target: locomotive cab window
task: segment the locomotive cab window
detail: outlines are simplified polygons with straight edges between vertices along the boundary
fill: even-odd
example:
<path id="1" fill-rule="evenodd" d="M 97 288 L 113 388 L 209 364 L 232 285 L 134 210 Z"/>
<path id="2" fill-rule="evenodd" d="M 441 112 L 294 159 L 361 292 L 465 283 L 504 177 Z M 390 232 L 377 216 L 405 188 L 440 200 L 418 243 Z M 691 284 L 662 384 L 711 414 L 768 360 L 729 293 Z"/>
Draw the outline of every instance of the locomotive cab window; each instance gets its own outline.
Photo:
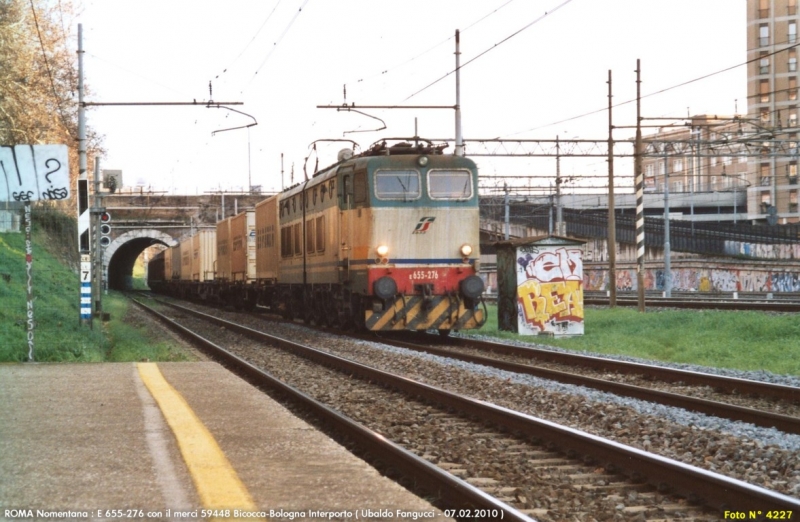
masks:
<path id="1" fill-rule="evenodd" d="M 428 188 L 430 199 L 445 200 L 467 200 L 471 198 L 473 193 L 472 178 L 471 172 L 467 170 L 431 170 L 428 174 Z"/>
<path id="2" fill-rule="evenodd" d="M 375 173 L 375 194 L 379 200 L 397 200 L 406 201 L 418 199 L 421 195 L 420 186 L 420 174 L 415 170 L 380 170 Z"/>

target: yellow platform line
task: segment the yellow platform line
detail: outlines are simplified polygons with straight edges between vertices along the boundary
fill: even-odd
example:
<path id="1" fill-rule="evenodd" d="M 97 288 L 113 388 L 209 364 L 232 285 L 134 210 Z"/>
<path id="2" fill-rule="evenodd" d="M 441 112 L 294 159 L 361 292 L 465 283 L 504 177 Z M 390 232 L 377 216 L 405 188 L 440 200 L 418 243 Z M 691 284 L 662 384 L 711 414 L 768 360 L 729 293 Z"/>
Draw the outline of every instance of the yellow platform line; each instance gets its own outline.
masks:
<path id="1" fill-rule="evenodd" d="M 233 509 L 251 512 L 258 511 L 249 493 L 212 435 L 196 415 L 181 394 L 168 383 L 155 363 L 137 363 L 139 375 L 157 403 L 176 438 L 181 453 L 193 480 L 204 509 L 218 512 L 219 516 L 211 516 L 210 520 L 223 520 L 233 517 Z M 230 515 L 225 516 L 226 509 Z"/>

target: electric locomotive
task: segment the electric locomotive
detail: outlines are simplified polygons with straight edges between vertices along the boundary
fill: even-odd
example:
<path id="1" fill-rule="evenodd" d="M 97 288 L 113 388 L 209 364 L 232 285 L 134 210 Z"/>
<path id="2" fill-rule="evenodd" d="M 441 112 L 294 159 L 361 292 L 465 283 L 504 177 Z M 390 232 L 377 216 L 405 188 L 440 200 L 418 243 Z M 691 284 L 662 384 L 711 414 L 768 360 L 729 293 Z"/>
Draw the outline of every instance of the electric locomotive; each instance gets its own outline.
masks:
<path id="1" fill-rule="evenodd" d="M 389 145 L 383 140 L 357 156 L 349 148 L 339 152 L 339 162 L 314 174 L 311 178 L 257 204 L 255 208 L 218 223 L 216 231 L 216 259 L 204 264 L 215 269 L 212 281 L 203 270 L 181 270 L 179 279 L 173 267 L 198 250 L 190 238 L 166 252 L 159 272 L 166 282 L 153 282 L 170 293 L 242 308 L 266 307 L 289 319 L 300 318 L 307 322 L 375 331 L 421 331 L 434 329 L 445 335 L 451 331 L 480 328 L 486 320 L 486 308 L 481 297 L 485 286 L 479 275 L 479 220 L 477 166 L 469 158 L 442 154 L 445 147 L 414 137 Z"/>
<path id="2" fill-rule="evenodd" d="M 258 206 L 256 213 L 259 264 L 267 249 L 269 234 L 274 233 L 280 248 L 273 248 L 274 286 L 262 284 L 259 301 L 266 305 L 277 303 L 284 316 L 375 331 L 436 329 L 444 335 L 454 330 L 479 328 L 485 321 L 486 310 L 481 298 L 485 286 L 479 275 L 479 217 L 476 164 L 468 158 L 443 154 L 444 145 L 437 146 L 415 137 L 390 146 L 383 140 L 356 157 L 348 150 L 342 151 L 338 163 L 260 205 L 276 207 L 275 223 L 259 222 Z"/>

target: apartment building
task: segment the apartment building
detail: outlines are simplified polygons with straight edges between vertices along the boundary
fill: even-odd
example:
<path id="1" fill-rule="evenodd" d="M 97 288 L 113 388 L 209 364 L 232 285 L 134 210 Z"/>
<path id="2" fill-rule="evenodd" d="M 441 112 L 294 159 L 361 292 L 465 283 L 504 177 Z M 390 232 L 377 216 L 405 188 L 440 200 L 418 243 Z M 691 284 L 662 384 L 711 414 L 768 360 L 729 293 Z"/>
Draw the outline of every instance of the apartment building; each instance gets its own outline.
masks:
<path id="1" fill-rule="evenodd" d="M 772 152 L 765 145 L 763 156 L 751 156 L 748 162 L 747 179 L 751 186 L 748 190 L 748 213 L 752 218 L 781 223 L 792 223 L 800 221 L 798 210 L 797 158 L 798 122 L 798 33 L 798 0 L 747 0 L 747 65 L 748 120 L 755 131 L 775 142 L 784 142 L 783 147 L 771 145 Z"/>

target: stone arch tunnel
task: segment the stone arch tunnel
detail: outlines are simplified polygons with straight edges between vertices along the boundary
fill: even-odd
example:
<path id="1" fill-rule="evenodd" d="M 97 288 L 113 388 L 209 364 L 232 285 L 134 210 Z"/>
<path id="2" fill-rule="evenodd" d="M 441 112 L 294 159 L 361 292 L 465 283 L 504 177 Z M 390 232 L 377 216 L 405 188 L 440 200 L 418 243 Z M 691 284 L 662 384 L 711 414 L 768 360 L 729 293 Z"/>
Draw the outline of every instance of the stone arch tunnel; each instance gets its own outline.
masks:
<path id="1" fill-rule="evenodd" d="M 132 286 L 132 277 L 135 261 L 144 250 L 154 245 L 159 244 L 170 246 L 176 245 L 177 241 L 169 235 L 157 230 L 148 230 L 144 229 L 127 232 L 114 239 L 104 252 L 103 263 L 108 289 L 115 290 L 130 290 Z"/>

